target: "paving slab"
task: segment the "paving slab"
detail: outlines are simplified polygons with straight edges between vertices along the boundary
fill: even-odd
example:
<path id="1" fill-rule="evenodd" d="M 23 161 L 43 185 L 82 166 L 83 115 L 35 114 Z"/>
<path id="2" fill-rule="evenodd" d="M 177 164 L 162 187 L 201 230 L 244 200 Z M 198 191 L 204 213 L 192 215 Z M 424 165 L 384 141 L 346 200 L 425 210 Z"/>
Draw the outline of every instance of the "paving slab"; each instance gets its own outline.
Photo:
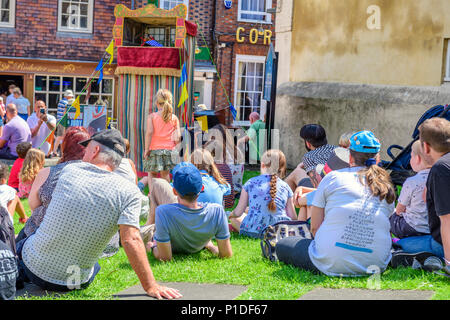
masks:
<path id="1" fill-rule="evenodd" d="M 22 296 L 27 297 L 25 296 L 42 297 L 53 294 L 56 295 L 63 295 L 66 293 L 64 292 L 56 292 L 44 290 L 37 286 L 33 284 L 29 283 L 25 283 L 25 287 L 22 289 L 16 291 L 16 297 Z"/>
<path id="2" fill-rule="evenodd" d="M 380 290 L 358 289 L 338 289 L 316 288 L 300 297 L 298 300 L 430 300 L 435 291 L 402 290 Z"/>
<path id="3" fill-rule="evenodd" d="M 168 282 L 164 283 L 162 282 L 159 284 L 179 290 L 183 296 L 180 300 L 233 300 L 247 290 L 247 287 L 243 286 L 233 285 L 211 284 L 184 283 L 178 282 Z M 144 291 L 140 284 L 129 288 L 113 296 L 114 297 L 120 300 L 154 300 L 154 298 L 148 296 Z"/>

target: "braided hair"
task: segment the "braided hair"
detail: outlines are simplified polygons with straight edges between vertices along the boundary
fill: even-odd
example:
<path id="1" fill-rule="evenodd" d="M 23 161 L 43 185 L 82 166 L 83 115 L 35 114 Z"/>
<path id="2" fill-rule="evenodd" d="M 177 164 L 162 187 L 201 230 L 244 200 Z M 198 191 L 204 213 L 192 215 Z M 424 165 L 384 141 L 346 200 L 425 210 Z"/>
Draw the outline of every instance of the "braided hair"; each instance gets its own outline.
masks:
<path id="1" fill-rule="evenodd" d="M 273 149 L 265 152 L 261 158 L 261 164 L 263 164 L 265 173 L 271 175 L 270 184 L 270 192 L 269 192 L 271 199 L 268 205 L 269 211 L 274 212 L 276 211 L 276 207 L 275 200 L 277 192 L 277 181 L 279 176 L 282 180 L 284 178 L 286 171 L 286 159 L 284 154 L 282 151 Z"/>

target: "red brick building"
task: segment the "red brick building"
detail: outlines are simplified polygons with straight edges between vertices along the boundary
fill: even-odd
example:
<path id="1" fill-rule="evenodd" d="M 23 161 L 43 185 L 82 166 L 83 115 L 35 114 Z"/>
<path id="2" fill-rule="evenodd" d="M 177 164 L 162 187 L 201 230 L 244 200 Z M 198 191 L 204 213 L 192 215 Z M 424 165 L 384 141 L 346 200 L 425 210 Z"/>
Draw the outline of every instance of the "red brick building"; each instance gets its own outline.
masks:
<path id="1" fill-rule="evenodd" d="M 204 103 L 212 109 L 220 109 L 228 107 L 229 103 L 233 104 L 238 111 L 240 121 L 235 121 L 234 124 L 241 125 L 249 125 L 248 116 L 253 111 L 260 112 L 261 116 L 265 114 L 266 102 L 262 99 L 264 84 L 264 64 L 270 42 L 275 40 L 275 18 L 274 14 L 267 13 L 267 9 L 276 8 L 277 0 L 232 0 L 231 8 L 227 8 L 223 0 L 190 0 L 189 18 L 199 22 L 201 32 L 197 40 L 197 46 L 201 49 L 207 42 L 217 66 L 218 75 L 215 73 L 215 79 L 209 86 L 208 83 L 214 74 L 202 70 L 207 70 L 208 61 L 200 60 L 208 57 L 202 52 L 197 59 L 196 82 L 198 91 L 205 87 L 212 88 L 210 99 L 203 99 Z M 228 123 L 233 122 L 228 112 Z M 204 92 L 204 98 L 208 98 L 208 93 Z M 219 74 L 223 84 L 218 79 Z"/>
<path id="2" fill-rule="evenodd" d="M 131 7 L 131 1 L 102 0 L 10 0 L 2 2 L 0 18 L 0 88 L 3 94 L 10 83 L 14 83 L 21 88 L 25 97 L 32 101 L 39 99 L 45 100 L 51 111 L 56 111 L 57 103 L 65 90 L 72 89 L 76 94 L 80 92 L 112 39 L 112 29 L 115 20 L 114 13 L 114 8 L 119 2 Z M 95 82 L 91 88 L 91 95 L 89 102 L 94 103 L 99 97 L 107 102 L 111 113 L 115 105 L 114 96 L 116 83 L 114 77 L 115 64 L 106 67 L 104 71 L 104 79 L 98 87 Z M 142 5 L 146 0 L 135 1 L 136 5 Z"/>

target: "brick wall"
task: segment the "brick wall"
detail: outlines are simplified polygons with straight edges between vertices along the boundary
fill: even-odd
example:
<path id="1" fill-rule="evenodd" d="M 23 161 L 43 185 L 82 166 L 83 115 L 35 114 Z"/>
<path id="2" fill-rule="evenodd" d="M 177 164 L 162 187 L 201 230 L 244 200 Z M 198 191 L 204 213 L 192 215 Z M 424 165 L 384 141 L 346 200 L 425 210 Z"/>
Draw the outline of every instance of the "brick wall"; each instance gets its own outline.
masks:
<path id="1" fill-rule="evenodd" d="M 272 30 L 272 42 L 274 42 L 275 36 L 275 17 L 272 13 L 272 24 L 263 24 L 238 21 L 238 10 L 239 0 L 233 1 L 233 7 L 230 9 L 224 9 L 223 1 L 217 0 L 215 33 L 216 37 L 216 44 L 227 43 L 226 48 L 220 48 L 217 44 L 215 47 L 215 55 L 218 71 L 222 79 L 222 82 L 228 95 L 229 100 L 234 104 L 234 96 L 236 55 L 266 56 L 268 51 L 269 46 L 264 44 L 263 36 L 259 36 L 259 41 L 255 44 L 250 44 L 249 39 L 250 29 L 254 28 L 258 29 L 262 27 L 263 30 Z M 227 107 L 229 103 L 226 95 L 219 81 L 214 82 L 215 99 L 214 104 L 217 108 Z M 242 27 L 246 30 L 240 35 L 246 38 L 243 44 L 236 41 L 236 31 L 238 27 Z M 275 9 L 277 1 L 273 0 L 271 6 Z"/>
<path id="2" fill-rule="evenodd" d="M 215 4 L 216 0 L 189 0 L 189 11 L 188 20 L 192 22 L 197 22 L 199 25 L 199 33 L 197 39 L 197 46 L 205 46 L 205 41 L 206 42 L 211 51 L 212 49 L 212 36 L 214 28 L 214 16 L 213 11 Z M 204 42 L 203 37 L 206 38 Z"/>
<path id="3" fill-rule="evenodd" d="M 131 8 L 131 0 L 124 1 L 114 0 L 94 0 L 94 9 L 93 30 L 92 34 L 63 33 L 57 32 L 58 6 L 59 0 L 27 0 L 25 1 L 16 1 L 16 11 L 15 30 L 0 29 L 0 56 L 35 58 L 92 61 L 98 61 L 112 38 L 112 28 L 115 22 L 114 11 L 115 6 L 119 2 Z M 146 4 L 148 0 L 135 0 L 136 8 Z"/>

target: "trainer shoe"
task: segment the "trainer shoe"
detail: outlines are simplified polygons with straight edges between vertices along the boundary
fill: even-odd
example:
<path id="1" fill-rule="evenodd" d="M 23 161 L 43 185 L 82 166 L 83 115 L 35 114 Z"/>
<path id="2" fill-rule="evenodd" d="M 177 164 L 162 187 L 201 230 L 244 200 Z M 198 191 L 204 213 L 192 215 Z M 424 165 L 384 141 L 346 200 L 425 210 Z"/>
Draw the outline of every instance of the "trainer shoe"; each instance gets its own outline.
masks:
<path id="1" fill-rule="evenodd" d="M 409 267 L 416 269 L 421 269 L 423 266 L 426 259 L 430 257 L 436 257 L 432 253 L 426 252 L 412 253 L 408 253 L 401 250 L 396 251 L 392 254 L 392 258 L 390 263 L 391 267 L 396 268 L 400 266 Z"/>

